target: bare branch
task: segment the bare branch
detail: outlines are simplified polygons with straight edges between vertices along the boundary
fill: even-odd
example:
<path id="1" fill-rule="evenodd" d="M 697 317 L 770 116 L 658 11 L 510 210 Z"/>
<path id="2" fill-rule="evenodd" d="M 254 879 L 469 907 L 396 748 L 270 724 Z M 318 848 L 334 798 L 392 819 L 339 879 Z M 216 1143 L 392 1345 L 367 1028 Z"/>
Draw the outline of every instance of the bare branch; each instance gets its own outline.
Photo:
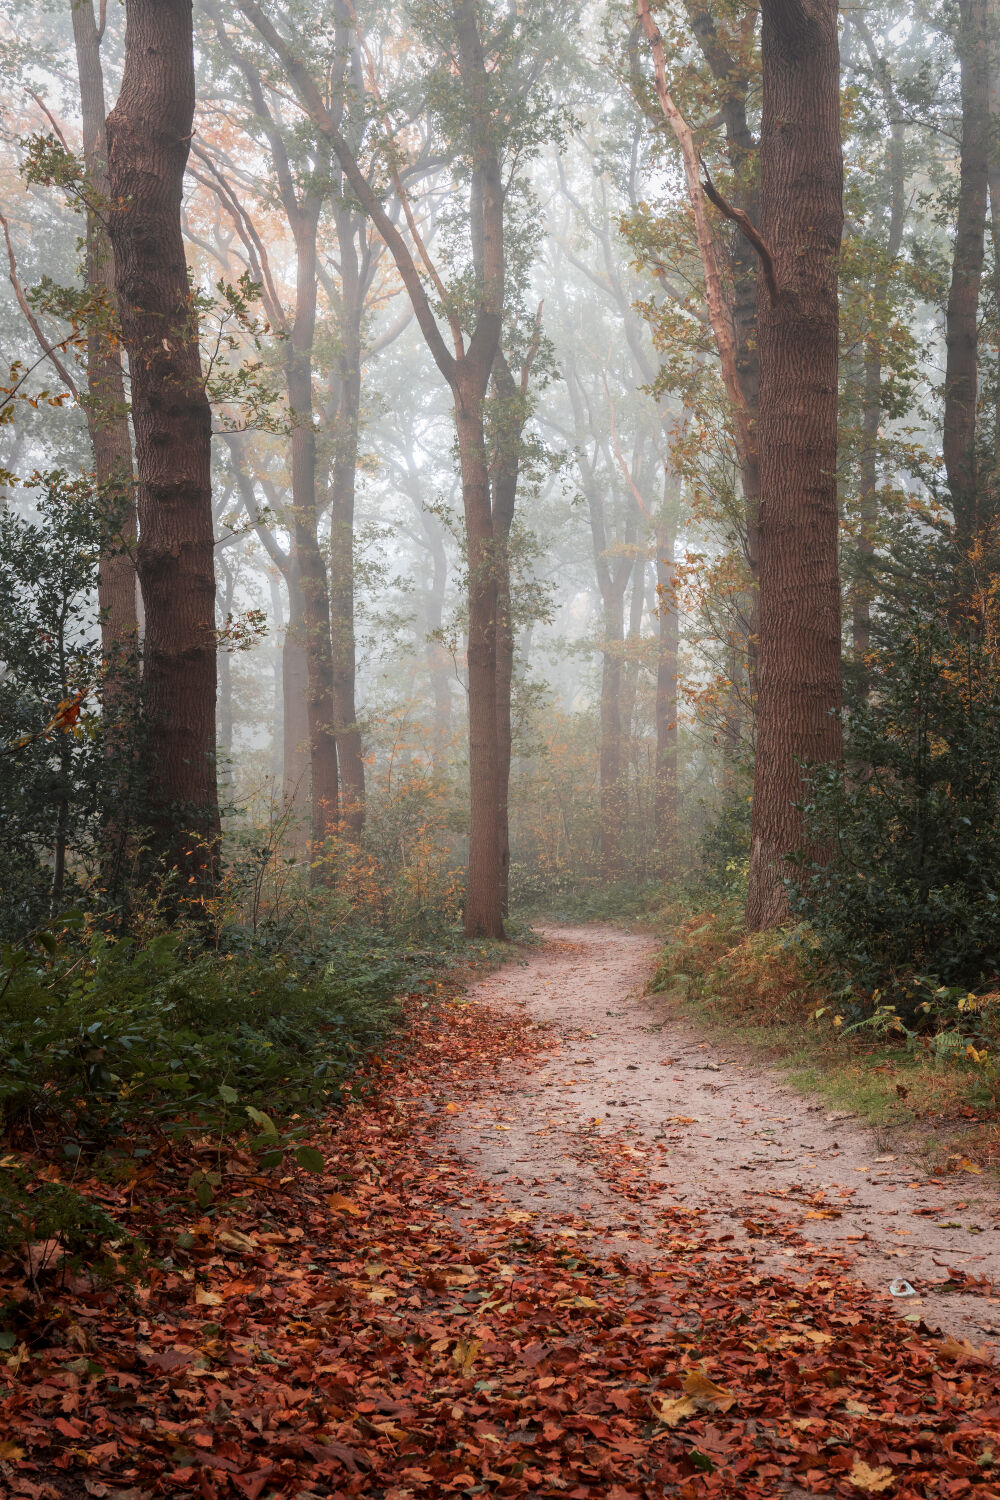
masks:
<path id="1" fill-rule="evenodd" d="M 0 219 L 7 250 L 9 266 L 9 278 L 19 306 L 45 358 L 49 359 L 75 400 L 79 403 L 79 391 L 75 381 L 56 352 L 66 344 L 49 345 L 38 320 L 25 295 L 18 271 L 7 219 L 0 212 Z"/>

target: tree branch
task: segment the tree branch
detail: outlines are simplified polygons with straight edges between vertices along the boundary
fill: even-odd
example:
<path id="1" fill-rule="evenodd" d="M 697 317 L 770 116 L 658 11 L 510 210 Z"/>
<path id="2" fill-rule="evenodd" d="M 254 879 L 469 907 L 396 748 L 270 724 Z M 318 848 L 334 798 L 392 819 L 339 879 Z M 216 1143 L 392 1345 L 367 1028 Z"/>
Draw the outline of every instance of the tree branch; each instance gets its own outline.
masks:
<path id="1" fill-rule="evenodd" d="M 449 384 L 453 384 L 457 374 L 458 362 L 445 343 L 411 252 L 366 178 L 307 69 L 255 0 L 236 0 L 240 8 L 279 58 L 296 87 L 302 107 L 331 144 L 355 198 L 372 220 L 389 249 L 414 308 L 414 313 L 436 364 Z"/>
<path id="2" fill-rule="evenodd" d="M 18 271 L 7 219 L 0 212 L 0 220 L 7 249 L 9 265 L 9 278 L 19 306 L 42 352 L 43 357 L 48 358 L 69 390 L 75 401 L 79 402 L 79 390 L 73 378 L 66 367 L 59 358 L 56 350 L 65 345 L 49 345 L 39 322 L 25 295 Z"/>
<path id="3" fill-rule="evenodd" d="M 744 236 L 757 252 L 768 289 L 772 306 L 778 302 L 779 292 L 772 254 L 756 227 L 745 212 L 730 205 L 713 184 L 707 168 L 702 162 L 702 170 L 704 174 L 703 189 L 714 205 L 729 219 L 736 224 Z"/>

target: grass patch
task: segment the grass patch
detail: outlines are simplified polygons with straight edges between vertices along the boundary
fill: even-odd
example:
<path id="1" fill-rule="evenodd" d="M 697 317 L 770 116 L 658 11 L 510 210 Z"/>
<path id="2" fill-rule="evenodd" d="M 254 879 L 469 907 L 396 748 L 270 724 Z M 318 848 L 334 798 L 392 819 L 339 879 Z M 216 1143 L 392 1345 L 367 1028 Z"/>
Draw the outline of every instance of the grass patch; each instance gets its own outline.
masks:
<path id="1" fill-rule="evenodd" d="M 785 1073 L 794 1088 L 821 1099 L 832 1110 L 853 1114 L 890 1139 L 903 1131 L 931 1155 L 959 1156 L 1000 1167 L 997 1088 L 993 1071 L 967 1059 L 961 1046 L 942 1053 L 932 1036 L 898 1039 L 866 1029 L 848 1031 L 835 1023 L 839 1008 L 808 930 L 799 928 L 761 934 L 744 933 L 740 906 L 722 902 L 711 911 L 667 913 L 668 937 L 650 988 L 676 1013 L 692 1016 L 719 1041 L 742 1046 Z"/>

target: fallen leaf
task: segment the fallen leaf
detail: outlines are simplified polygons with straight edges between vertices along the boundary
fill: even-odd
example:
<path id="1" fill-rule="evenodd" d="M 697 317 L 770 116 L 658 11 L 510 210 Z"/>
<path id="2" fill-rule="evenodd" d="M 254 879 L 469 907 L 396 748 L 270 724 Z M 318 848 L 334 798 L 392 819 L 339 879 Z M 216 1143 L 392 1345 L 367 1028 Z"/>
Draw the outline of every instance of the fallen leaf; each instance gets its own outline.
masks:
<path id="1" fill-rule="evenodd" d="M 861 1460 L 856 1459 L 854 1465 L 847 1478 L 858 1489 L 870 1494 L 881 1493 L 888 1490 L 894 1483 L 893 1469 L 884 1466 L 874 1469 Z"/>
<path id="2" fill-rule="evenodd" d="M 694 1371 L 686 1375 L 683 1384 L 685 1391 L 698 1407 L 711 1411 L 727 1412 L 735 1403 L 737 1398 L 732 1392 L 718 1385 L 701 1372 Z"/>
<path id="3" fill-rule="evenodd" d="M 938 1353 L 939 1357 L 961 1362 L 985 1364 L 990 1363 L 990 1355 L 986 1346 L 978 1348 L 965 1339 L 958 1339 L 948 1334 L 941 1341 L 938 1347 Z"/>
<path id="4" fill-rule="evenodd" d="M 217 1306 L 222 1305 L 224 1299 L 219 1295 L 200 1286 L 195 1289 L 195 1302 L 197 1305 L 210 1306 Z"/>
<path id="5" fill-rule="evenodd" d="M 698 1408 L 691 1396 L 685 1395 L 663 1403 L 656 1412 L 659 1421 L 669 1427 L 673 1427 L 678 1423 L 696 1412 Z"/>
<path id="6" fill-rule="evenodd" d="M 337 1193 L 333 1193 L 327 1196 L 327 1204 L 331 1209 L 357 1216 L 363 1212 L 356 1202 Z"/>
<path id="7" fill-rule="evenodd" d="M 14 1462 L 24 1457 L 24 1449 L 9 1441 L 4 1440 L 0 1440 L 0 1461 Z"/>
<path id="8" fill-rule="evenodd" d="M 482 1341 L 476 1338 L 458 1340 L 452 1355 L 452 1361 L 459 1369 L 462 1376 L 466 1378 L 470 1376 L 476 1360 L 482 1349 Z"/>

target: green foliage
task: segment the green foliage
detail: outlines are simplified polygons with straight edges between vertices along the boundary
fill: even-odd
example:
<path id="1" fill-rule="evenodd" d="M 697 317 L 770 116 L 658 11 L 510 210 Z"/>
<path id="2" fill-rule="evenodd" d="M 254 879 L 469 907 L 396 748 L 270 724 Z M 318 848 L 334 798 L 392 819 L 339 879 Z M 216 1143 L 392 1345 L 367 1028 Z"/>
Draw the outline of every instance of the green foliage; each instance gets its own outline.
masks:
<path id="1" fill-rule="evenodd" d="M 298 1134 L 281 1130 L 269 1112 L 303 1117 L 341 1100 L 340 1088 L 364 1054 L 383 1040 L 397 1020 L 393 997 L 411 973 L 383 954 L 347 947 L 309 963 L 275 948 L 249 944 L 245 951 L 204 950 L 182 932 L 160 933 L 145 945 L 87 930 L 79 940 L 64 929 L 38 931 L 30 943 L 4 949 L 0 1004 L 0 1123 L 9 1140 L 44 1138 L 64 1160 L 74 1161 L 124 1139 L 141 1152 L 147 1139 L 209 1128 L 231 1134 L 256 1124 L 260 1150 L 290 1150 L 301 1144 Z"/>
<path id="2" fill-rule="evenodd" d="M 30 1281 L 58 1266 L 62 1271 L 83 1262 L 93 1266 L 98 1255 L 108 1258 L 108 1271 L 114 1270 L 111 1252 L 123 1252 L 133 1259 L 141 1250 L 129 1232 L 98 1205 L 59 1181 L 46 1179 L 12 1159 L 0 1163 L 0 1257 L 34 1247 L 25 1267 Z M 0 1330 L 0 1350 L 11 1347 L 13 1339 L 4 1340 L 4 1332 Z"/>
<path id="3" fill-rule="evenodd" d="M 748 796 L 734 795 L 708 823 L 700 839 L 700 865 L 695 882 L 698 890 L 706 895 L 742 899 L 746 893 L 750 850 L 751 802 Z"/>
<path id="4" fill-rule="evenodd" d="M 102 825 L 112 789 L 121 787 L 120 768 L 107 753 L 98 707 L 104 676 L 94 619 L 98 558 L 115 520 L 87 480 L 71 480 L 61 470 L 34 476 L 35 508 L 31 516 L 0 509 L 0 746 L 0 802 L 4 819 L 4 878 L 0 895 L 0 933 L 22 933 L 68 897 L 96 861 Z"/>
<path id="5" fill-rule="evenodd" d="M 976 636 L 960 638 L 945 623 L 912 612 L 889 621 L 870 700 L 857 703 L 846 717 L 847 766 L 814 769 L 806 812 L 811 838 L 832 855 L 828 863 L 801 861 L 790 883 L 793 909 L 808 918 L 835 968 L 856 991 L 869 995 L 877 989 L 902 997 L 911 1010 L 927 993 L 914 976 L 932 976 L 939 984 L 969 988 L 994 983 L 1000 972 L 1000 687 L 988 649 Z"/>
<path id="6" fill-rule="evenodd" d="M 627 921 L 654 912 L 663 902 L 663 884 L 656 880 L 626 880 L 612 881 L 596 875 L 589 877 L 570 871 L 548 875 L 528 867 L 512 863 L 510 873 L 510 896 L 512 908 L 521 915 L 571 922 Z"/>

